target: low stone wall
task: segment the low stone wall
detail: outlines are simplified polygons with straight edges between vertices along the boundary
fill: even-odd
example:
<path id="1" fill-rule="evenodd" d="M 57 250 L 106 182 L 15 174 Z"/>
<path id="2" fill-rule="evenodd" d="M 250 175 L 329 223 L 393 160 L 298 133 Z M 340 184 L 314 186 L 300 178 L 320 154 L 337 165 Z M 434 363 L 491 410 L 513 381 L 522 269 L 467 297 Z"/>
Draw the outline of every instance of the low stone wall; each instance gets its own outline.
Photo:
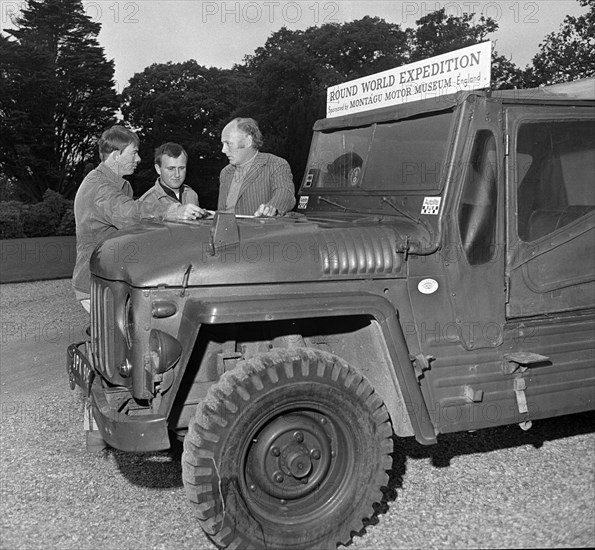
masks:
<path id="1" fill-rule="evenodd" d="M 71 278 L 76 258 L 76 242 L 74 236 L 60 236 L 59 237 L 27 238 L 0 240 L 0 283 L 19 282 L 50 279 Z"/>

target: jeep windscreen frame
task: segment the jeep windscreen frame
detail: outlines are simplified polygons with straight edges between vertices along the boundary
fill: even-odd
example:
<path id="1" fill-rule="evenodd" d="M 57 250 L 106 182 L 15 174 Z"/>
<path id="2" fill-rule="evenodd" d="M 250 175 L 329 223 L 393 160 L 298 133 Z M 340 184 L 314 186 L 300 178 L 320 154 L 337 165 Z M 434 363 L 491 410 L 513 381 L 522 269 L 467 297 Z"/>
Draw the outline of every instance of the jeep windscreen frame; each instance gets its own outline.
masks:
<path id="1" fill-rule="evenodd" d="M 350 128 L 327 129 L 315 131 L 302 189 L 312 193 L 316 192 L 345 194 L 374 193 L 435 195 L 441 192 L 447 165 L 446 160 L 448 152 L 452 127 L 455 119 L 455 109 L 449 109 L 399 120 L 379 121 L 366 126 Z"/>

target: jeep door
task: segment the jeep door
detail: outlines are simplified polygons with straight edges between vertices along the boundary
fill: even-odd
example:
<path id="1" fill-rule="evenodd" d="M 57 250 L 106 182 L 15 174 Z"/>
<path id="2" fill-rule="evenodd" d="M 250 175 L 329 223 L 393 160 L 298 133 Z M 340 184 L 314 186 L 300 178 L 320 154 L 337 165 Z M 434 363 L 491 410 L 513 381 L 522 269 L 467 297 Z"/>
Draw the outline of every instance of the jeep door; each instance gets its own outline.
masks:
<path id="1" fill-rule="evenodd" d="M 552 109 L 526 108 L 508 109 L 508 133 L 510 141 L 508 160 L 508 205 L 509 209 L 507 275 L 509 279 L 509 297 L 506 316 L 511 319 L 592 309 L 595 305 L 595 182 L 595 123 L 591 114 L 572 107 L 560 107 Z"/>
<path id="2" fill-rule="evenodd" d="M 592 102 L 584 105 L 509 105 L 506 110 L 507 240 L 506 274 L 508 291 L 506 311 L 508 333 L 515 335 L 507 346 L 512 358 L 518 362 L 523 380 L 519 387 L 525 388 L 530 418 L 544 417 L 586 410 L 593 407 L 595 309 L 595 125 Z"/>

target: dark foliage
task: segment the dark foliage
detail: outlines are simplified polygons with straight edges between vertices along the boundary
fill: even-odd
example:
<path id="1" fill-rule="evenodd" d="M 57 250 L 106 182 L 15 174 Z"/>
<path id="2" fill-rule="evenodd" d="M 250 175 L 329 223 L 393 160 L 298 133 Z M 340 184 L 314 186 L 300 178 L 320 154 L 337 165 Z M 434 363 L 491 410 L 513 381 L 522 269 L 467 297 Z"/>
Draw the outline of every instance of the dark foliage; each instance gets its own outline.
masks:
<path id="1" fill-rule="evenodd" d="M 544 41 L 540 46 L 540 51 L 533 58 L 533 67 L 526 71 L 525 80 L 529 86 L 534 86 L 566 82 L 595 75 L 595 0 L 577 0 L 582 7 L 589 8 L 588 12 L 579 17 L 567 16 L 558 32 L 554 32 L 546 36 Z"/>
<path id="2" fill-rule="evenodd" d="M 44 194 L 42 201 L 34 204 L 28 204 L 17 201 L 6 201 L 0 202 L 0 239 L 4 239 L 28 237 L 42 237 L 58 235 L 75 235 L 75 229 L 73 207 L 73 201 L 66 199 L 58 193 L 48 189 Z"/>
<path id="3" fill-rule="evenodd" d="M 47 188 L 68 196 L 73 194 L 80 180 L 85 163 L 93 158 L 97 135 L 113 121 L 118 102 L 113 80 L 113 61 L 107 61 L 97 39 L 101 26 L 89 19 L 80 0 L 30 0 L 25 6 L 13 29 L 6 30 L 0 37 L 0 114 L 0 172 L 19 182 L 18 191 L 21 198 L 30 201 L 39 201 Z"/>

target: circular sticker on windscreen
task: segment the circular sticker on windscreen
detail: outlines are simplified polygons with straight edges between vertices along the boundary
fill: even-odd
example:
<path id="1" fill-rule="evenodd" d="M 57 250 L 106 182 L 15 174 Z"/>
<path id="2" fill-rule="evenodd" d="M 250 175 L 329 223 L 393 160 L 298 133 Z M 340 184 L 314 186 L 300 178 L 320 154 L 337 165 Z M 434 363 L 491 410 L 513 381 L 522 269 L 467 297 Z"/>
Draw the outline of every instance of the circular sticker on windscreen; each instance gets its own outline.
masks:
<path id="1" fill-rule="evenodd" d="M 423 294 L 430 294 L 435 293 L 439 286 L 437 281 L 433 279 L 428 278 L 423 280 L 419 282 L 418 286 L 418 290 Z"/>
<path id="2" fill-rule="evenodd" d="M 349 172 L 348 177 L 348 181 L 350 186 L 356 186 L 359 184 L 361 176 L 361 167 L 355 167 Z"/>

